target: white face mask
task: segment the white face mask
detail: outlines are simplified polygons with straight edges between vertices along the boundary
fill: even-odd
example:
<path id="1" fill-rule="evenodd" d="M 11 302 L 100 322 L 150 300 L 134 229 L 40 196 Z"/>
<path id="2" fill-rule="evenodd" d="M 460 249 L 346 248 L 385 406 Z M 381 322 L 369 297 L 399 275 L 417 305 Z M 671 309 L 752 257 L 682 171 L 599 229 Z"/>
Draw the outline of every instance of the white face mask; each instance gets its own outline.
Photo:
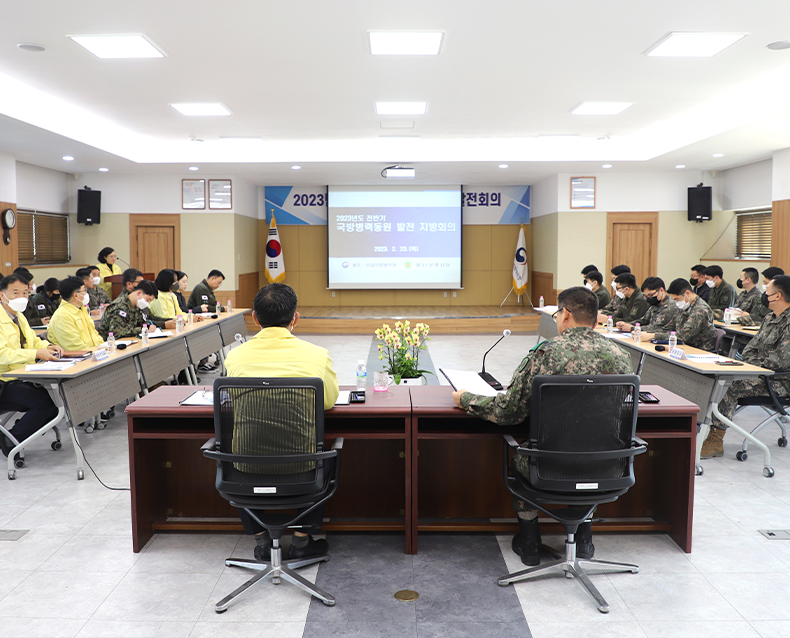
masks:
<path id="1" fill-rule="evenodd" d="M 92 280 L 94 285 L 99 285 L 101 282 L 101 278 L 99 277 L 93 277 Z"/>
<path id="2" fill-rule="evenodd" d="M 611 285 L 612 289 L 616 291 L 616 284 L 613 280 L 611 283 Z"/>
<path id="3" fill-rule="evenodd" d="M 622 300 L 623 299 L 625 298 L 625 293 L 622 291 L 616 291 L 615 293 L 618 298 Z"/>
<path id="4" fill-rule="evenodd" d="M 137 302 L 137 308 L 141 310 L 144 310 L 148 308 L 150 304 L 147 300 L 142 297 L 139 298 Z"/>
<path id="5" fill-rule="evenodd" d="M 592 290 L 593 288 L 591 283 L 587 282 L 585 284 L 586 289 Z"/>
<path id="6" fill-rule="evenodd" d="M 761 292 L 766 292 L 767 286 L 768 285 L 762 284 L 760 287 Z"/>
<path id="7" fill-rule="evenodd" d="M 87 293 L 84 293 L 84 295 L 82 301 L 83 306 L 88 306 L 90 302 L 90 301 L 89 297 Z"/>
<path id="8" fill-rule="evenodd" d="M 12 300 L 8 299 L 8 297 L 4 295 L 5 298 L 10 308 L 16 312 L 24 312 L 27 307 L 28 303 L 28 297 L 22 297 L 16 298 Z"/>
<path id="9" fill-rule="evenodd" d="M 685 302 L 685 297 L 683 301 L 675 301 L 675 303 L 678 309 L 682 311 L 688 309 L 690 305 L 690 302 L 686 301 Z"/>
<path id="10" fill-rule="evenodd" d="M 716 287 L 714 281 L 710 280 L 706 280 L 705 284 L 710 288 Z"/>

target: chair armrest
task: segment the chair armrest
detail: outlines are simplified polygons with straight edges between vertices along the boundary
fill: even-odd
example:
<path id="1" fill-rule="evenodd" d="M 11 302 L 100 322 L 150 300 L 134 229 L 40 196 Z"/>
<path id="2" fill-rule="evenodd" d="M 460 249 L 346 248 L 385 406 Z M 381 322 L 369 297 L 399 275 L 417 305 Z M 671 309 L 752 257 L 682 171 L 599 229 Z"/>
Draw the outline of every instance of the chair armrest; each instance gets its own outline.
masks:
<path id="1" fill-rule="evenodd" d="M 638 436 L 635 435 L 633 439 L 638 445 L 646 447 L 648 446 L 648 443 L 644 440 Z"/>
<path id="2" fill-rule="evenodd" d="M 331 449 L 339 451 L 343 448 L 344 441 L 344 437 L 337 437 L 334 441 L 333 445 Z"/>
<path id="3" fill-rule="evenodd" d="M 201 448 L 202 453 L 203 452 L 210 451 L 214 451 L 216 447 L 216 439 L 217 438 L 213 437 L 207 441 Z"/>
<path id="4" fill-rule="evenodd" d="M 509 447 L 516 449 L 520 447 L 520 444 L 516 441 L 512 435 L 506 434 L 504 435 L 503 436 L 504 440 Z"/>
<path id="5" fill-rule="evenodd" d="M 767 378 L 774 379 L 785 379 L 790 378 L 790 371 L 777 371 L 772 375 Z M 765 378 L 765 376 L 762 377 Z"/>

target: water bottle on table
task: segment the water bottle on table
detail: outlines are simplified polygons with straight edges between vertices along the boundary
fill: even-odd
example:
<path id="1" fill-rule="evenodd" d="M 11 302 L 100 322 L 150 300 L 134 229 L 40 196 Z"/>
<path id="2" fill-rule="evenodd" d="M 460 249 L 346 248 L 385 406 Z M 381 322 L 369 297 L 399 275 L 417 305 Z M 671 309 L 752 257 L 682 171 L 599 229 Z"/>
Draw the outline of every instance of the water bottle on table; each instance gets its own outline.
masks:
<path id="1" fill-rule="evenodd" d="M 232 313 L 232 306 L 231 299 L 228 299 L 227 306 L 227 311 L 228 313 Z"/>
<path id="2" fill-rule="evenodd" d="M 612 334 L 614 328 L 612 316 L 608 316 L 607 318 L 606 327 L 607 333 Z"/>
<path id="3" fill-rule="evenodd" d="M 143 347 L 147 347 L 149 344 L 149 330 L 147 324 L 143 324 L 141 331 L 141 338 Z"/>
<path id="4" fill-rule="evenodd" d="M 192 326 L 194 321 L 194 317 L 192 309 L 189 309 L 188 312 L 187 320 L 187 324 L 188 326 Z"/>
<path id="5" fill-rule="evenodd" d="M 668 345 L 670 353 L 674 348 L 678 347 L 677 346 L 677 336 L 675 331 L 671 331 L 670 334 L 668 341 Z"/>
<path id="6" fill-rule="evenodd" d="M 114 354 L 116 351 L 116 346 L 115 337 L 113 332 L 109 332 L 107 340 L 108 352 L 110 354 Z"/>
<path id="7" fill-rule="evenodd" d="M 366 365 L 364 360 L 359 360 L 356 369 L 356 386 L 357 390 L 365 391 L 366 387 Z"/>
<path id="8" fill-rule="evenodd" d="M 638 344 L 641 340 L 641 328 L 640 323 L 636 322 L 634 326 L 633 331 L 633 341 Z"/>

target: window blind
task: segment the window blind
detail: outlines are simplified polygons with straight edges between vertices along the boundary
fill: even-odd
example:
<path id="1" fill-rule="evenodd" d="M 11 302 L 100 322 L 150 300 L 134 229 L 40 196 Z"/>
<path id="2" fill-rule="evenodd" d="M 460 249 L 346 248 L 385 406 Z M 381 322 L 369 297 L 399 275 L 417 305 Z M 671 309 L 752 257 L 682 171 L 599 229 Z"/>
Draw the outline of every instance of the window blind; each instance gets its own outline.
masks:
<path id="1" fill-rule="evenodd" d="M 69 217 L 64 215 L 19 209 L 17 217 L 19 264 L 24 265 L 65 263 L 70 260 L 69 225 Z"/>
<path id="2" fill-rule="evenodd" d="M 737 258 L 763 258 L 770 259 L 771 255 L 771 210 L 736 214 L 737 233 L 736 254 Z"/>

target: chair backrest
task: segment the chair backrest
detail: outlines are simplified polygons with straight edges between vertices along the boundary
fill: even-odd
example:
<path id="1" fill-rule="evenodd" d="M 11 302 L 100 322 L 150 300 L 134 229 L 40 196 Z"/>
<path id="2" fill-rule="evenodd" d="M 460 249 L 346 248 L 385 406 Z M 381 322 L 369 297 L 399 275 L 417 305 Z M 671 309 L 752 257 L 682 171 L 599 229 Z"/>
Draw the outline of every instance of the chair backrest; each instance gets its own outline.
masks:
<path id="1" fill-rule="evenodd" d="M 714 351 L 716 353 L 720 353 L 720 349 L 722 341 L 726 333 L 726 331 L 720 328 L 716 327 L 716 337 Z"/>
<path id="2" fill-rule="evenodd" d="M 539 489 L 564 492 L 575 492 L 585 489 L 602 491 L 620 489 L 634 485 L 632 457 L 627 454 L 634 440 L 637 416 L 639 377 L 632 375 L 567 376 L 535 376 L 532 386 L 530 428 L 530 446 L 550 455 L 530 459 L 530 484 Z"/>
<path id="3" fill-rule="evenodd" d="M 261 494 L 296 495 L 314 493 L 324 486 L 324 461 L 298 459 L 299 455 L 315 454 L 323 450 L 324 427 L 323 382 L 320 378 L 264 378 L 234 377 L 216 379 L 214 383 L 214 419 L 217 450 L 234 456 L 233 460 L 218 462 L 217 489 L 223 494 L 243 496 Z"/>

